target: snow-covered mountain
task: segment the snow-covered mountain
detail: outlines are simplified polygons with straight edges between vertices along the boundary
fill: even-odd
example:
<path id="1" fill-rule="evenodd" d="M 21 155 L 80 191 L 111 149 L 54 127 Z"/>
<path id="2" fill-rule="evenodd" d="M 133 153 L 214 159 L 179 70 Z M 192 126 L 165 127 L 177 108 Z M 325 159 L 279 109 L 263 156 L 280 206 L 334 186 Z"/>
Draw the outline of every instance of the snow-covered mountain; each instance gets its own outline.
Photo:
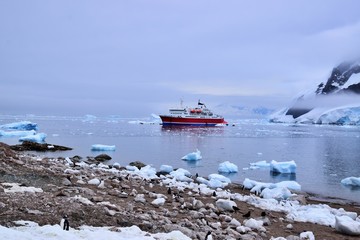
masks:
<path id="1" fill-rule="evenodd" d="M 295 98 L 290 106 L 279 111 L 271 116 L 270 121 L 275 122 L 287 122 L 304 123 L 327 124 L 350 125 L 360 125 L 360 73 L 360 60 L 356 61 L 344 62 L 334 68 L 328 80 L 319 84 L 315 90 L 311 90 L 300 94 Z"/>
<path id="2" fill-rule="evenodd" d="M 225 104 L 226 103 L 215 106 L 212 110 L 217 113 L 226 117 L 226 119 L 243 119 L 245 118 L 250 119 L 267 118 L 270 114 L 274 113 L 275 110 L 267 107 L 261 106 L 243 106 L 241 105 Z"/>

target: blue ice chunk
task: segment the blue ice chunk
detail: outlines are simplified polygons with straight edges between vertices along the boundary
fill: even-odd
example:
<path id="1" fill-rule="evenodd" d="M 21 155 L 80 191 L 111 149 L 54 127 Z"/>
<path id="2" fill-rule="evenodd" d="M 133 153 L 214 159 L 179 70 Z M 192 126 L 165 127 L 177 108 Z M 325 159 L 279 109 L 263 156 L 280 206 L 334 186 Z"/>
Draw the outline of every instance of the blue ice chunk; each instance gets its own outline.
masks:
<path id="1" fill-rule="evenodd" d="M 37 130 L 37 124 L 29 121 L 19 121 L 21 122 L 17 122 L 1 125 L 0 128 L 4 129 L 21 130 Z"/>
<path id="2" fill-rule="evenodd" d="M 23 131 L 6 131 L 0 130 L 0 136 L 7 137 L 23 137 L 36 134 L 36 131 L 35 130 Z"/>
<path id="3" fill-rule="evenodd" d="M 296 161 L 279 162 L 272 160 L 270 164 L 270 171 L 276 173 L 296 173 L 296 170 L 297 166 L 295 162 Z"/>
<path id="4" fill-rule="evenodd" d="M 202 159 L 201 153 L 197 148 L 196 152 L 189 153 L 181 158 L 183 160 L 192 161 L 196 161 Z"/>
<path id="5" fill-rule="evenodd" d="M 37 133 L 37 134 L 25 136 L 24 137 L 20 137 L 19 140 L 20 142 L 25 141 L 35 142 L 40 143 L 44 143 L 47 136 L 45 133 Z"/>
<path id="6" fill-rule="evenodd" d="M 360 177 L 347 177 L 349 178 L 345 178 L 341 180 L 341 184 L 346 185 L 344 186 L 360 187 Z"/>
<path id="7" fill-rule="evenodd" d="M 225 173 L 234 173 L 238 172 L 238 167 L 234 164 L 228 161 L 226 161 L 224 162 L 219 164 L 218 171 L 218 172 Z"/>
<path id="8" fill-rule="evenodd" d="M 169 173 L 173 171 L 173 167 L 169 165 L 161 165 L 160 168 L 160 172 Z"/>
<path id="9" fill-rule="evenodd" d="M 115 145 L 108 145 L 98 144 L 94 144 L 93 146 L 92 144 L 92 149 L 90 150 L 95 151 L 115 151 L 116 148 Z"/>

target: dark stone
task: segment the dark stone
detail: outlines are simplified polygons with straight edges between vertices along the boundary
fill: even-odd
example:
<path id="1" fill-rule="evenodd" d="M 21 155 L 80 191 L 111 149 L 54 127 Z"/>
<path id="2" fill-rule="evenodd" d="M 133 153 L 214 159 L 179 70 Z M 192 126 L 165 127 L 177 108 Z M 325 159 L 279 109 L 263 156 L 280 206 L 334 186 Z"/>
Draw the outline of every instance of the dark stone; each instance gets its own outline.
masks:
<path id="1" fill-rule="evenodd" d="M 138 168 L 138 169 L 142 169 L 140 168 L 147 166 L 145 164 L 139 161 L 137 161 L 129 163 L 130 166 L 134 166 Z"/>
<path id="2" fill-rule="evenodd" d="M 38 151 L 42 152 L 51 151 L 61 151 L 72 150 L 72 148 L 67 147 L 63 146 L 55 145 L 44 143 L 39 143 L 27 141 L 25 141 L 21 144 L 10 146 L 11 149 L 17 151 Z"/>
<path id="3" fill-rule="evenodd" d="M 95 160 L 100 162 L 107 161 L 112 159 L 109 155 L 105 154 L 101 154 L 97 156 L 96 155 Z"/>
<path id="4" fill-rule="evenodd" d="M 10 158 L 8 157 L 16 158 L 16 153 L 12 150 L 10 146 L 4 143 L 0 142 L 0 157 L 1 159 Z"/>

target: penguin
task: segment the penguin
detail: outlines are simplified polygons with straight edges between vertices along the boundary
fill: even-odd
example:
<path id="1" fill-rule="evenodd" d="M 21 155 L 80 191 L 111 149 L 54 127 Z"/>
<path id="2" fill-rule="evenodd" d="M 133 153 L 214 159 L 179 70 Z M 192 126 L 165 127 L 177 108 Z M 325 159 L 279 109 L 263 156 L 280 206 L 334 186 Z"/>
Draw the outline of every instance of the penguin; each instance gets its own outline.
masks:
<path id="1" fill-rule="evenodd" d="M 241 209 L 236 206 L 232 206 L 232 207 L 235 212 L 240 210 Z"/>
<path id="2" fill-rule="evenodd" d="M 212 196 L 215 197 L 217 196 L 216 191 L 213 191 Z"/>
<path id="3" fill-rule="evenodd" d="M 205 240 L 213 240 L 213 238 L 211 234 L 211 231 L 208 231 L 205 237 Z"/>
<path id="4" fill-rule="evenodd" d="M 261 216 L 264 217 L 266 216 L 266 212 L 264 210 L 262 213 L 261 211 Z"/>
<path id="5" fill-rule="evenodd" d="M 67 218 L 67 214 L 66 216 L 65 214 L 61 222 L 60 223 L 61 227 L 62 225 L 63 230 L 69 231 L 69 222 Z"/>
<path id="6" fill-rule="evenodd" d="M 167 192 L 170 196 L 172 193 L 170 186 L 167 191 Z"/>
<path id="7" fill-rule="evenodd" d="M 247 213 L 243 215 L 243 217 L 248 218 L 251 216 L 251 211 L 248 211 Z"/>

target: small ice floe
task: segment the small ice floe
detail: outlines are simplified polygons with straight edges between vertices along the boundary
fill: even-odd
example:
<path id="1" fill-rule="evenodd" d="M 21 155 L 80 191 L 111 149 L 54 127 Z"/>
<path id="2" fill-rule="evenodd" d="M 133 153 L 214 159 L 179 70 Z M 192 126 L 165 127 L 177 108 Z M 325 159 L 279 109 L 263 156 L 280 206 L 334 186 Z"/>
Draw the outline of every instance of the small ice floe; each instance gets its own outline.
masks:
<path id="1" fill-rule="evenodd" d="M 40 143 L 44 143 L 47 136 L 45 133 L 36 133 L 38 134 L 29 135 L 22 137 L 19 138 L 19 140 L 20 142 L 27 141 Z"/>
<path id="2" fill-rule="evenodd" d="M 0 126 L 1 129 L 22 130 L 28 130 L 26 131 L 33 130 L 37 130 L 37 124 L 29 121 L 19 121 L 21 122 L 17 122 L 1 125 Z"/>
<path id="3" fill-rule="evenodd" d="M 161 165 L 160 168 L 160 172 L 165 173 L 169 173 L 173 171 L 174 171 L 173 167 L 169 165 Z"/>
<path id="4" fill-rule="evenodd" d="M 270 171 L 274 173 L 296 173 L 296 169 L 297 165 L 296 165 L 295 161 L 279 162 L 272 160 L 270 164 Z"/>
<path id="5" fill-rule="evenodd" d="M 341 180 L 341 184 L 342 184 L 346 186 L 356 187 L 360 187 L 360 177 L 347 177 L 349 178 L 345 178 Z"/>
<path id="6" fill-rule="evenodd" d="M 93 144 L 91 150 L 94 151 L 115 151 L 116 147 L 115 145 L 109 145 L 97 144 Z"/>
<path id="7" fill-rule="evenodd" d="M 265 168 L 270 167 L 270 163 L 268 163 L 264 160 L 265 161 L 259 161 L 254 163 L 250 163 L 250 169 Z"/>
<path id="8" fill-rule="evenodd" d="M 360 235 L 360 222 L 354 220 L 348 216 L 335 216 L 335 229 L 339 232 L 343 233 L 347 235 L 351 235 L 358 236 Z"/>
<path id="9" fill-rule="evenodd" d="M 192 161 L 196 161 L 202 159 L 201 153 L 197 148 L 196 152 L 189 153 L 181 158 L 183 160 Z"/>
<path id="10" fill-rule="evenodd" d="M 4 192 L 7 193 L 14 193 L 18 192 L 22 193 L 26 192 L 35 193 L 39 192 L 40 193 L 44 191 L 40 188 L 31 187 L 21 186 L 20 184 L 16 183 L 1 183 L 1 184 L 4 188 Z"/>
<path id="11" fill-rule="evenodd" d="M 36 131 L 35 130 L 17 131 L 6 131 L 0 130 L 0 136 L 7 137 L 22 137 L 31 135 L 35 135 L 36 133 Z"/>
<path id="12" fill-rule="evenodd" d="M 238 172 L 238 168 L 235 164 L 228 161 L 226 161 L 224 162 L 219 164 L 218 171 L 218 172 L 223 173 L 234 173 Z"/>

